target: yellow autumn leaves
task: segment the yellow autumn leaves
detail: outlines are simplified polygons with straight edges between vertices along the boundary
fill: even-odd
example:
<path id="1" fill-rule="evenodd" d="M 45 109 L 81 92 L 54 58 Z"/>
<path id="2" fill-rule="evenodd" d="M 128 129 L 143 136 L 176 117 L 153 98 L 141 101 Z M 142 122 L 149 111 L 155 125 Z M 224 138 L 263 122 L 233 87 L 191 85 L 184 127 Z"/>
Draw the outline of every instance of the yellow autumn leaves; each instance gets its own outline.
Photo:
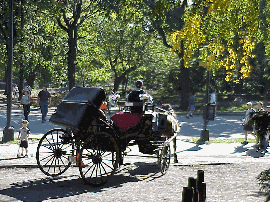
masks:
<path id="1" fill-rule="evenodd" d="M 184 55 L 183 57 L 185 68 L 191 67 L 194 57 L 194 53 L 199 51 L 199 59 L 206 69 L 219 68 L 225 68 L 227 73 L 225 80 L 230 81 L 239 82 L 239 80 L 248 77 L 251 70 L 250 59 L 255 57 L 252 53 L 255 46 L 259 30 L 259 17 L 258 6 L 250 3 L 246 3 L 250 0 L 225 0 L 207 0 L 205 4 L 208 8 L 206 16 L 199 12 L 199 11 L 191 13 L 187 18 L 183 29 L 175 32 L 171 34 L 172 48 L 172 52 L 176 52 L 181 51 L 181 42 L 184 47 Z M 245 12 L 246 9 L 249 12 Z M 250 21 L 251 17 L 253 21 Z"/>

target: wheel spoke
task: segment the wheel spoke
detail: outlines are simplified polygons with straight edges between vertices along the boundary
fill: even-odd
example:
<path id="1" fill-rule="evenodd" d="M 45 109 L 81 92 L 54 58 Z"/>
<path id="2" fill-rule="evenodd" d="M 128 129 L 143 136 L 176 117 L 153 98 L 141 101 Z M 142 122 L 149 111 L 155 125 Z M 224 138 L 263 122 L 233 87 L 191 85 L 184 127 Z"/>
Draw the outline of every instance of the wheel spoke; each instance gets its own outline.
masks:
<path id="1" fill-rule="evenodd" d="M 114 168 L 107 164 L 108 163 L 103 162 L 102 163 L 108 167 L 113 170 Z"/>
<path id="2" fill-rule="evenodd" d="M 48 162 L 52 159 L 54 155 L 52 154 L 40 160 L 41 161 L 42 161 L 50 157 L 52 157 Z M 46 165 L 46 164 L 45 163 L 45 165 Z"/>
<path id="3" fill-rule="evenodd" d="M 50 146 L 50 148 L 47 148 L 53 151 L 54 150 L 56 149 L 54 147 L 49 140 L 46 138 L 48 137 L 45 138 Z M 45 146 L 44 145 L 44 147 L 45 147 Z"/>
<path id="4" fill-rule="evenodd" d="M 48 171 L 49 173 L 50 169 L 52 166 L 54 162 L 55 157 L 53 155 L 53 159 L 50 166 L 48 167 Z M 54 173 L 55 173 L 55 172 L 54 171 Z"/>
<path id="5" fill-rule="evenodd" d="M 93 166 L 95 166 L 94 162 L 88 169 L 86 172 L 83 173 L 86 174 L 90 171 Z M 94 170 L 95 169 L 93 169 L 92 174 Z M 90 178 L 92 175 L 91 173 Z"/>

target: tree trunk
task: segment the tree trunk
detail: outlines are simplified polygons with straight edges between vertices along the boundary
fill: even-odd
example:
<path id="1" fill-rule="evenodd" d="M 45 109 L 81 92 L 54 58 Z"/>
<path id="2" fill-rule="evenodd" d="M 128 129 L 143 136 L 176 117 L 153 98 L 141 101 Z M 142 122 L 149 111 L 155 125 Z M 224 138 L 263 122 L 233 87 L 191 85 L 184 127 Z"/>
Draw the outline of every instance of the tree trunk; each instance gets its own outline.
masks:
<path id="1" fill-rule="evenodd" d="M 180 109 L 186 111 L 188 108 L 189 101 L 190 85 L 190 72 L 189 68 L 185 68 L 184 63 L 183 57 L 184 53 L 184 45 L 182 41 L 181 43 L 181 51 L 178 55 L 179 59 L 181 59 L 180 64 L 181 74 L 180 72 L 179 78 L 181 90 L 181 94 Z"/>
<path id="2" fill-rule="evenodd" d="M 69 27 L 68 34 L 69 37 L 68 42 L 69 47 L 68 56 L 68 74 L 69 86 L 69 90 L 71 90 L 75 85 L 75 70 L 76 52 L 76 44 L 77 32 L 77 28 L 76 26 L 74 27 Z"/>
<path id="3" fill-rule="evenodd" d="M 33 71 L 29 74 L 27 80 L 26 78 L 27 82 L 31 88 L 33 88 L 35 79 L 38 71 L 39 69 L 39 65 L 37 65 Z"/>
<path id="4" fill-rule="evenodd" d="M 119 90 L 119 87 L 121 83 L 125 77 L 125 74 L 122 74 L 122 75 L 118 77 L 116 76 L 115 75 L 114 87 L 113 91 L 116 92 Z"/>
<path id="5" fill-rule="evenodd" d="M 188 108 L 189 101 L 190 85 L 189 68 L 181 67 L 180 79 L 181 93 L 180 109 L 186 111 Z"/>
<path id="6" fill-rule="evenodd" d="M 22 97 L 23 85 L 24 81 L 24 77 L 23 73 L 24 71 L 22 65 L 23 64 L 20 64 L 19 77 L 19 87 L 18 85 L 19 91 L 19 101 Z"/>

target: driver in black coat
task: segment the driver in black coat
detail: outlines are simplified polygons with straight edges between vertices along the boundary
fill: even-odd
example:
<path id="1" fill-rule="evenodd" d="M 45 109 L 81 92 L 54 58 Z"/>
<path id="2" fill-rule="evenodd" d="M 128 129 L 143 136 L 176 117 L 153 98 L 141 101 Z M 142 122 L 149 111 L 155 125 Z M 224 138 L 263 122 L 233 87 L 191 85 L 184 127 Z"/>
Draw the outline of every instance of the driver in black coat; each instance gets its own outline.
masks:
<path id="1" fill-rule="evenodd" d="M 135 90 L 131 91 L 128 96 L 127 101 L 132 102 L 141 102 L 145 101 L 148 102 L 153 103 L 153 99 L 152 96 L 142 89 L 143 85 L 143 81 L 139 80 L 138 79 L 135 83 L 135 88 L 136 86 Z"/>

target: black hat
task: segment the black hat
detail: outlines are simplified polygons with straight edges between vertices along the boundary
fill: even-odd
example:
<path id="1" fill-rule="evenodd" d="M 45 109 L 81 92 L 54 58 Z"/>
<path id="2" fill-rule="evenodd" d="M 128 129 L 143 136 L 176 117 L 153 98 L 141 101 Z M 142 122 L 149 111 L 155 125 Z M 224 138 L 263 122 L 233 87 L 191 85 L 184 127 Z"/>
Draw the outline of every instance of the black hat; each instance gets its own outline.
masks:
<path id="1" fill-rule="evenodd" d="M 137 88 L 141 88 L 139 87 L 143 86 L 143 81 L 139 80 L 138 79 L 135 83 L 135 85 Z"/>

